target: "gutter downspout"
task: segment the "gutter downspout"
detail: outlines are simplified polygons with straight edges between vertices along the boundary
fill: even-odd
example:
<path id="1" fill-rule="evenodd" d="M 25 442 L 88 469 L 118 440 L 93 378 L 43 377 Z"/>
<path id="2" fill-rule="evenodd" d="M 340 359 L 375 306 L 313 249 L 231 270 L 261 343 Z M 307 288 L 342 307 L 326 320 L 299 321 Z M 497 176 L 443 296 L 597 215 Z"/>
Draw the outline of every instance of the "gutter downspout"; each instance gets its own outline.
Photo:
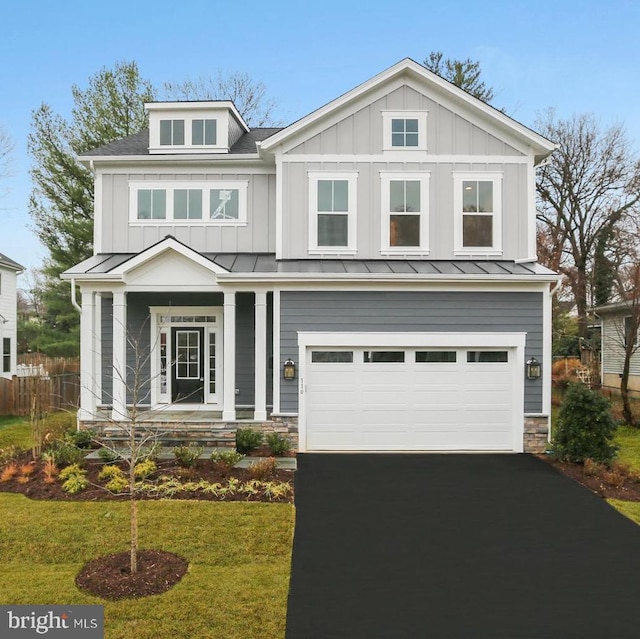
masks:
<path id="1" fill-rule="evenodd" d="M 76 308 L 79 313 L 82 313 L 82 307 L 78 304 L 77 299 L 75 282 L 75 278 L 71 278 L 71 299 L 72 305 Z"/>

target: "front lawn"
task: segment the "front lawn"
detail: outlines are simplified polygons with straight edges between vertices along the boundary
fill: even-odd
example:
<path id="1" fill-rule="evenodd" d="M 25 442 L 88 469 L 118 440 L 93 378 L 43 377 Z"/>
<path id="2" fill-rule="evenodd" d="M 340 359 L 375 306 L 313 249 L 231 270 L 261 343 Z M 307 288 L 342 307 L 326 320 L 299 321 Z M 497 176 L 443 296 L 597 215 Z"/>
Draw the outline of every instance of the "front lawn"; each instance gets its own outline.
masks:
<path id="1" fill-rule="evenodd" d="M 0 602 L 15 604 L 105 604 L 105 639 L 147 639 L 238 638 L 281 639 L 284 635 L 294 517 L 290 504 L 222 503 L 195 501 L 140 501 L 140 547 L 165 550 L 181 555 L 189 561 L 189 570 L 181 582 L 164 594 L 141 599 L 107 602 L 80 592 L 73 581 L 85 562 L 95 557 L 127 550 L 129 518 L 128 503 L 32 501 L 21 495 L 0 493 L 0 567 Z"/>
<path id="2" fill-rule="evenodd" d="M 621 426 L 616 430 L 615 443 L 620 447 L 618 455 L 617 461 L 629 466 L 635 472 L 640 473 L 640 429 L 634 428 L 627 426 Z"/>
<path id="3" fill-rule="evenodd" d="M 30 423 L 28 418 L 24 417 L 8 416 L 0 416 L 0 449 L 12 446 L 25 450 L 30 449 L 32 444 Z"/>

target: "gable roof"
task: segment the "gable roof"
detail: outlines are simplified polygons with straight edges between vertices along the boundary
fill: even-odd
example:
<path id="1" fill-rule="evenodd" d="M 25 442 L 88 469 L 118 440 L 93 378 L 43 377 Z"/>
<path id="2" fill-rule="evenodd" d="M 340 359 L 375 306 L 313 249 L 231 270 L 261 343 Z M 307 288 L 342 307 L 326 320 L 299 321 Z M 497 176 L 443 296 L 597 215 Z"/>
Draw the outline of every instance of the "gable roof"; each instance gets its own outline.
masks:
<path id="1" fill-rule="evenodd" d="M 13 270 L 17 272 L 21 272 L 25 270 L 23 266 L 12 260 L 5 255 L 0 252 L 0 266 Z"/>
<path id="2" fill-rule="evenodd" d="M 404 76 L 412 77 L 448 95 L 456 101 L 479 113 L 484 117 L 492 121 L 499 127 L 509 132 L 534 149 L 537 163 L 557 148 L 556 144 L 493 107 L 432 72 L 420 64 L 409 58 L 405 58 L 391 67 L 373 77 L 266 139 L 257 145 L 262 152 L 269 152 L 314 124 L 355 101 L 362 96 L 395 79 Z"/>

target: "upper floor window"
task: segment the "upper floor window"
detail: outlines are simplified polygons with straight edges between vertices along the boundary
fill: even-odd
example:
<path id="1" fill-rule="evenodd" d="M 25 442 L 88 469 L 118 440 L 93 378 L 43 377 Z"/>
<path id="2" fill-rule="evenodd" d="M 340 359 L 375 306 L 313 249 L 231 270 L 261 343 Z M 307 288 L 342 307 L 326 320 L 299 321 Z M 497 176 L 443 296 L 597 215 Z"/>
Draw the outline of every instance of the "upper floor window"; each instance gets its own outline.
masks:
<path id="1" fill-rule="evenodd" d="M 180 119 L 171 120 L 160 120 L 160 145 L 168 146 L 185 145 L 185 131 L 184 120 Z"/>
<path id="2" fill-rule="evenodd" d="M 485 173 L 454 173 L 455 239 L 455 249 L 457 253 L 465 253 L 500 254 L 502 250 L 501 174 Z"/>
<path id="3" fill-rule="evenodd" d="M 383 147 L 384 151 L 427 150 L 427 111 L 383 111 Z"/>
<path id="4" fill-rule="evenodd" d="M 381 172 L 381 187 L 382 199 L 381 208 L 382 229 L 381 233 L 383 253 L 417 253 L 424 254 L 428 252 L 428 196 L 429 173 L 413 173 Z"/>
<path id="5" fill-rule="evenodd" d="M 194 119 L 192 122 L 192 145 L 217 145 L 217 123 L 215 119 Z"/>
<path id="6" fill-rule="evenodd" d="M 309 252 L 354 252 L 356 245 L 356 173 L 318 173 L 309 173 Z"/>
<path id="7" fill-rule="evenodd" d="M 248 181 L 226 181 L 224 182 L 186 182 L 169 184 L 165 182 L 130 182 L 130 221 L 137 223 L 185 224 L 196 220 L 209 224 L 243 225 L 247 223 L 247 203 Z"/>

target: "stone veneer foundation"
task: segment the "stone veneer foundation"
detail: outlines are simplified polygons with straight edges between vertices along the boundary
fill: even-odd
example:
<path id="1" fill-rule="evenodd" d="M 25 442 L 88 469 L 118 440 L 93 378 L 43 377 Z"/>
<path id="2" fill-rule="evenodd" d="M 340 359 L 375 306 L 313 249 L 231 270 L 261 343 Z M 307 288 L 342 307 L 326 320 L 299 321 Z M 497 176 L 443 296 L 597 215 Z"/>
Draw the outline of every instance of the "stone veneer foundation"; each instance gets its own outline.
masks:
<path id="1" fill-rule="evenodd" d="M 549 438 L 549 416 L 525 416 L 524 429 L 524 453 L 541 453 L 545 452 Z"/>

